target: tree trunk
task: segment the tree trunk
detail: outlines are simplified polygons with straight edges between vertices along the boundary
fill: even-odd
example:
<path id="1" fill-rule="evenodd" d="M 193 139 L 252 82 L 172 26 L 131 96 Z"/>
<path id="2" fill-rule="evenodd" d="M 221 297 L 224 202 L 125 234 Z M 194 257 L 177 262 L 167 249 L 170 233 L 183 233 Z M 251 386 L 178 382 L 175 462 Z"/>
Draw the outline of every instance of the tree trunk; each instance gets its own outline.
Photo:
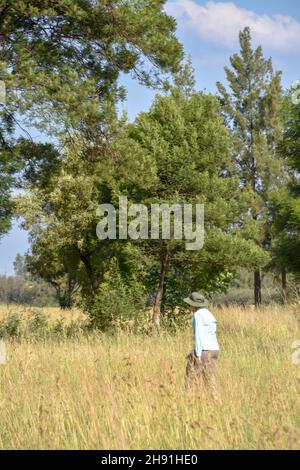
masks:
<path id="1" fill-rule="evenodd" d="M 261 291 L 261 276 L 260 271 L 255 271 L 254 274 L 254 294 L 255 306 L 257 307 L 261 304 L 262 300 Z"/>
<path id="2" fill-rule="evenodd" d="M 85 267 L 90 284 L 93 294 L 96 294 L 96 288 L 94 280 L 94 275 L 92 267 L 89 256 L 85 254 L 80 250 L 78 249 L 79 254 L 80 258 L 83 263 Z"/>
<path id="3" fill-rule="evenodd" d="M 283 302 L 285 303 L 286 302 L 287 292 L 287 274 L 285 268 L 282 268 L 281 275 L 282 293 Z"/>
<path id="4" fill-rule="evenodd" d="M 158 328 L 160 324 L 161 310 L 161 306 L 164 288 L 164 282 L 169 260 L 169 255 L 168 251 L 167 251 L 163 253 L 161 261 L 161 266 L 158 289 L 157 288 L 154 300 L 153 309 L 152 323 L 154 327 Z"/>

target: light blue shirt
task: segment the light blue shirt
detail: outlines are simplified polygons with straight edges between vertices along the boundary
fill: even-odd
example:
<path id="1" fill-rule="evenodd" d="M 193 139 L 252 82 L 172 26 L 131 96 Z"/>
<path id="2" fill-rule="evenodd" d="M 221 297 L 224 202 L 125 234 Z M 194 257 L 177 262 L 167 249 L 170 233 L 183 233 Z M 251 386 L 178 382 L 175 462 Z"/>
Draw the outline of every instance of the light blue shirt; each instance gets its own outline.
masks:
<path id="1" fill-rule="evenodd" d="M 193 317 L 192 323 L 194 335 L 194 351 L 196 356 L 200 357 L 203 350 L 219 350 L 219 346 L 216 335 L 217 322 L 213 314 L 206 308 L 201 308 L 196 311 Z"/>

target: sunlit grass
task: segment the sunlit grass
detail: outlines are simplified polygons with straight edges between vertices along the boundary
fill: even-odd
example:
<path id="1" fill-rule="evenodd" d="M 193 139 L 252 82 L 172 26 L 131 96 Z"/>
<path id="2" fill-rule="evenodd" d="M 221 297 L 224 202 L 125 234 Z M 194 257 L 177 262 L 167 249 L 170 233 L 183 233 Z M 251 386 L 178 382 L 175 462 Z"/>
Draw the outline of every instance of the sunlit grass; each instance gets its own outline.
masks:
<path id="1" fill-rule="evenodd" d="M 201 385 L 187 396 L 184 390 L 185 355 L 191 350 L 191 329 L 172 335 L 165 332 L 155 336 L 138 336 L 122 333 L 115 336 L 99 334 L 83 335 L 73 339 L 32 341 L 26 338 L 16 341 L 6 340 L 7 364 L 0 367 L 0 406 L 1 412 L 0 449 L 262 449 L 294 449 L 300 446 L 300 411 L 299 402 L 300 366 L 292 363 L 292 342 L 300 338 L 299 313 L 296 307 L 283 308 L 278 306 L 256 311 L 235 309 L 213 310 L 220 324 L 218 329 L 221 352 L 218 368 L 218 375 L 220 399 L 215 403 Z"/>
<path id="2" fill-rule="evenodd" d="M 69 309 L 63 310 L 57 307 L 34 307 L 9 304 L 11 305 L 0 304 L 0 320 L 8 315 L 13 314 L 21 314 L 25 317 L 30 315 L 35 312 L 45 315 L 50 320 L 60 320 L 62 319 L 67 322 L 74 321 L 85 318 L 85 315 L 78 309 Z"/>

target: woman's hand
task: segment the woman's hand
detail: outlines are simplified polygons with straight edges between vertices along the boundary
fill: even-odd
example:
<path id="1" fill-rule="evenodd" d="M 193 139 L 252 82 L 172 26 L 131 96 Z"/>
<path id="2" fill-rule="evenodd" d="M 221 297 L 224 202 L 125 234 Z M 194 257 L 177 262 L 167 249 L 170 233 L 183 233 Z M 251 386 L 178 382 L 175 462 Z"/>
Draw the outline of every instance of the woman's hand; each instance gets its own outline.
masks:
<path id="1" fill-rule="evenodd" d="M 195 354 L 194 358 L 195 364 L 200 365 L 202 364 L 201 356 L 196 356 Z"/>

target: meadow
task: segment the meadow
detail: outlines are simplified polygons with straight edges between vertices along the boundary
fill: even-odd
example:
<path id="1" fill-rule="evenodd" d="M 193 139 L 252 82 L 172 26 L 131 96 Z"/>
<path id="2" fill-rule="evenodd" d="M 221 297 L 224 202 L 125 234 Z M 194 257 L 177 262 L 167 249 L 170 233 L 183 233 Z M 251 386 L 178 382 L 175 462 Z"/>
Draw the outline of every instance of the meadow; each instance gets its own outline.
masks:
<path id="1" fill-rule="evenodd" d="M 185 358 L 192 346 L 191 328 L 187 327 L 173 333 L 165 330 L 153 335 L 139 335 L 121 331 L 111 334 L 91 332 L 87 333 L 80 327 L 71 335 L 54 335 L 30 334 L 34 329 L 24 330 L 22 334 L 4 337 L 6 348 L 6 364 L 0 366 L 0 449 L 298 449 L 300 441 L 300 366 L 292 362 L 293 342 L 300 339 L 300 317 L 299 306 L 269 306 L 255 311 L 231 307 L 212 309 L 218 320 L 218 335 L 221 348 L 218 370 L 219 401 L 214 401 L 201 383 L 187 394 L 184 389 Z M 63 313 L 57 309 L 42 309 L 43 316 L 48 318 L 47 329 L 58 322 L 68 325 L 86 321 L 82 313 L 77 311 Z M 38 319 L 38 314 L 29 308 L 1 306 L 0 321 L 16 315 L 26 317 L 27 323 L 33 314 Z"/>

